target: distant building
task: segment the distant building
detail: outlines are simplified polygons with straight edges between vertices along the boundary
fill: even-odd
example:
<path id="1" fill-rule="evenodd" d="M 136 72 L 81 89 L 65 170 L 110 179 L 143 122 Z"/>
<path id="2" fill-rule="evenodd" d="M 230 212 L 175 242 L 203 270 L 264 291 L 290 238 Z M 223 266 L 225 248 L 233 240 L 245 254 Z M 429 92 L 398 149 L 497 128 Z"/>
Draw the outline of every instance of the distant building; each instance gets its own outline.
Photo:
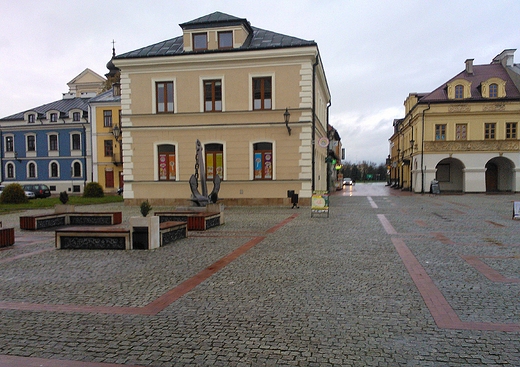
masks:
<path id="1" fill-rule="evenodd" d="M 187 204 L 191 194 L 188 181 L 195 170 L 195 143 L 198 138 L 203 146 L 210 191 L 212 178 L 218 174 L 223 180 L 219 196 L 228 205 L 258 204 L 263 205 L 289 204 L 287 191 L 292 190 L 299 195 L 300 203 L 309 203 L 313 190 L 327 190 L 327 164 L 328 144 L 317 145 L 321 138 L 327 138 L 330 93 L 316 42 L 297 38 L 254 27 L 245 19 L 217 12 L 179 25 L 184 33 L 180 36 L 116 56 L 113 63 L 121 70 L 122 143 L 124 167 L 125 203 L 138 204 L 147 199 L 153 204 Z"/>
<path id="2" fill-rule="evenodd" d="M 405 101 L 405 118 L 393 120 L 394 132 L 390 139 L 390 149 L 391 179 L 395 186 L 417 192 L 429 192 L 431 181 L 435 179 L 439 182 L 441 192 L 520 192 L 520 144 L 518 134 L 518 126 L 520 118 L 520 65 L 514 63 L 514 50 L 505 50 L 494 58 L 489 65 L 473 65 L 473 59 L 466 60 L 464 70 L 430 93 L 411 93 Z"/>
<path id="3" fill-rule="evenodd" d="M 85 70 L 68 83 L 69 92 L 64 94 L 62 99 L 40 106 L 0 119 L 1 150 L 0 161 L 0 180 L 4 185 L 14 182 L 25 184 L 37 182 L 47 184 L 54 193 L 63 191 L 81 193 L 86 181 L 92 180 L 90 128 L 88 113 L 88 101 L 103 89 L 105 79 L 89 69 Z"/>
<path id="4" fill-rule="evenodd" d="M 92 180 L 99 183 L 103 188 L 106 193 L 115 193 L 119 188 L 123 187 L 123 167 L 121 137 L 121 92 L 119 80 L 120 71 L 113 63 L 113 59 L 106 64 L 109 71 L 105 76 L 107 80 L 105 87 L 110 89 L 89 100 L 90 110 L 90 117 L 92 133 L 92 155 L 93 175 Z M 113 58 L 116 52 L 113 48 Z"/>

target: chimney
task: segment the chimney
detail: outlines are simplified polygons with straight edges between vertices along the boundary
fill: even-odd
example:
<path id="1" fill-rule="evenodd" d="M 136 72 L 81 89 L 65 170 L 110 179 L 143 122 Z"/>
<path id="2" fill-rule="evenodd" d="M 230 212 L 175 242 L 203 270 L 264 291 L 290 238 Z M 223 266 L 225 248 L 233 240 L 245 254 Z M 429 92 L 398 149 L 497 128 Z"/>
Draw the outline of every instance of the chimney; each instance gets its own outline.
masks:
<path id="1" fill-rule="evenodd" d="M 514 66 L 514 53 L 517 49 L 507 49 L 503 51 L 493 59 L 492 63 L 500 63 L 505 67 L 510 67 Z"/>
<path id="2" fill-rule="evenodd" d="M 474 59 L 468 59 L 465 61 L 466 67 L 466 73 L 470 75 L 473 75 L 473 63 Z"/>

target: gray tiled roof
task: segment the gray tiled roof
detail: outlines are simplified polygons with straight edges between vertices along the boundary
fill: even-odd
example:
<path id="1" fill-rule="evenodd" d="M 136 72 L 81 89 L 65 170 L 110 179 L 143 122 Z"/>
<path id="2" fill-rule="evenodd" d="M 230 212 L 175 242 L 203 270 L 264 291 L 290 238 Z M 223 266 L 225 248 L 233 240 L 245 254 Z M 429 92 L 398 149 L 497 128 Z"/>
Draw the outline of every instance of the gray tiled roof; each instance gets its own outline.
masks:
<path id="1" fill-rule="evenodd" d="M 214 50 L 209 50 L 190 52 L 184 52 L 183 45 L 183 37 L 181 36 L 118 55 L 115 59 L 121 59 L 162 56 L 176 56 L 186 54 L 221 52 L 230 52 L 293 47 L 310 46 L 317 46 L 316 42 L 302 39 L 250 26 L 246 19 L 238 18 L 217 12 L 180 25 L 181 27 L 190 26 L 201 28 L 208 24 L 215 26 L 216 23 L 221 26 L 228 25 L 234 22 L 238 22 L 246 24 L 251 33 L 245 42 L 242 47 L 236 49 Z"/>
<path id="2" fill-rule="evenodd" d="M 113 88 L 110 89 L 94 97 L 89 100 L 89 103 L 102 102 L 114 102 L 116 103 L 121 101 L 121 97 L 120 95 L 114 96 Z"/>
<path id="3" fill-rule="evenodd" d="M 74 109 L 79 109 L 83 111 L 83 116 L 86 116 L 88 113 L 88 108 L 89 98 L 73 98 L 71 99 L 63 99 L 26 110 L 0 119 L 0 121 L 23 120 L 25 112 L 32 111 L 36 112 L 38 114 L 37 118 L 46 118 L 46 113 L 52 110 L 56 110 L 60 112 L 60 118 L 70 117 L 68 112 Z"/>

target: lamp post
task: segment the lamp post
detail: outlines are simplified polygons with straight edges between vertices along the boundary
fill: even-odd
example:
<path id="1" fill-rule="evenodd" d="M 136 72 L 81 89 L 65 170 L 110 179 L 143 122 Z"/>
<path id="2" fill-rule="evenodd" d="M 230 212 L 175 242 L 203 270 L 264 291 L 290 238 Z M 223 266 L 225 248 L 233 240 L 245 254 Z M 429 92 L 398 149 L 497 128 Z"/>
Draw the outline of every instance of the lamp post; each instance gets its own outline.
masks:
<path id="1" fill-rule="evenodd" d="M 286 125 L 287 131 L 288 129 L 288 134 L 291 135 L 291 129 L 288 124 L 289 122 L 290 117 L 290 113 L 289 112 L 287 107 L 283 115 L 284 117 L 284 121 Z"/>

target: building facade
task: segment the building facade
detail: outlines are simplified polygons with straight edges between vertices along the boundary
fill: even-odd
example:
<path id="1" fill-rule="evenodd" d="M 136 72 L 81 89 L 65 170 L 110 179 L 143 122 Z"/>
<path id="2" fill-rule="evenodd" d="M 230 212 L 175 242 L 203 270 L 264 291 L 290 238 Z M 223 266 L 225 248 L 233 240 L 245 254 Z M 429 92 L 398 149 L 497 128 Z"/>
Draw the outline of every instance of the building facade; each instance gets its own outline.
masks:
<path id="1" fill-rule="evenodd" d="M 309 203 L 313 191 L 327 190 L 327 162 L 328 146 L 320 146 L 316 143 L 327 134 L 330 94 L 316 43 L 254 27 L 245 19 L 217 12 L 180 25 L 184 34 L 175 38 L 116 56 L 113 63 L 121 70 L 122 147 L 123 151 L 124 195 L 126 204 L 139 204 L 146 199 L 153 204 L 186 204 L 192 195 L 188 181 L 196 169 L 196 141 L 200 139 L 204 152 L 206 176 L 211 190 L 211 179 L 218 174 L 222 180 L 219 196 L 227 205 L 273 205 L 290 203 L 287 193 L 290 189 L 299 195 L 301 204 Z"/>
<path id="2" fill-rule="evenodd" d="M 93 175 L 92 180 L 99 183 L 103 188 L 104 192 L 109 193 L 115 193 L 118 189 L 123 187 L 122 149 L 120 135 L 121 102 L 120 89 L 116 84 L 116 86 L 100 94 L 89 101 L 90 109 L 90 117 L 92 133 L 92 157 Z"/>
<path id="3" fill-rule="evenodd" d="M 390 162 L 391 180 L 394 186 L 416 192 L 429 192 L 431 180 L 438 180 L 441 192 L 520 192 L 520 143 L 518 135 L 518 125 L 520 121 L 520 66 L 514 63 L 514 50 L 509 49 L 499 54 L 488 65 L 473 65 L 473 59 L 466 60 L 464 70 L 430 93 L 411 93 L 405 101 L 405 117 L 393 121 L 394 132 L 390 139 Z"/>
<path id="4" fill-rule="evenodd" d="M 90 129 L 88 110 L 88 103 L 90 99 L 102 90 L 105 79 L 88 68 L 68 83 L 69 92 L 63 94 L 63 99 L 40 106 L 0 119 L 0 138 L 1 144 L 0 154 L 0 180 L 3 185 L 15 182 L 21 184 L 40 183 L 47 184 L 53 193 L 58 193 L 64 191 L 74 193 L 81 193 L 86 182 L 91 180 L 92 167 Z"/>

